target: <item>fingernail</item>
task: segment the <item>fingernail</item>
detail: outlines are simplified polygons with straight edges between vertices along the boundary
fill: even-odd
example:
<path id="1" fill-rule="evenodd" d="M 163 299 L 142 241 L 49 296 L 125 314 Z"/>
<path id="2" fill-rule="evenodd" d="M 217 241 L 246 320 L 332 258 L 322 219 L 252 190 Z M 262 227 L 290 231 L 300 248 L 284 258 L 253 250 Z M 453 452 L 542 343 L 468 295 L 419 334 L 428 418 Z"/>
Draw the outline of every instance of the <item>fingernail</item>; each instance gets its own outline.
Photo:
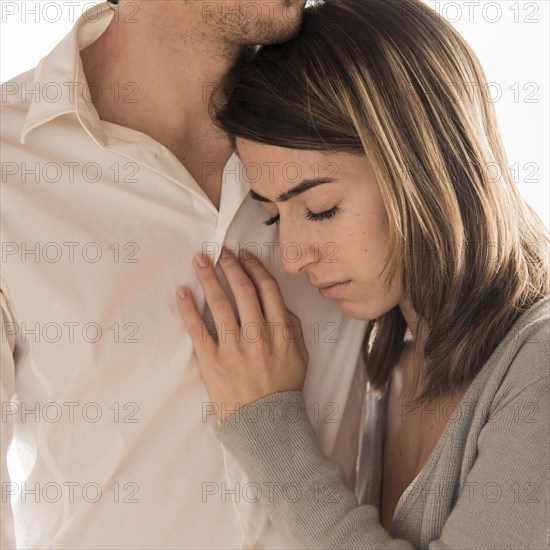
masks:
<path id="1" fill-rule="evenodd" d="M 178 297 L 181 301 L 182 300 L 186 299 L 189 295 L 188 291 L 184 288 L 183 287 L 178 289 Z"/>
<path id="2" fill-rule="evenodd" d="M 230 259 L 231 258 L 231 254 L 226 248 L 222 249 L 220 256 L 221 261 L 226 261 Z"/>
<path id="3" fill-rule="evenodd" d="M 206 267 L 208 266 L 210 262 L 209 257 L 205 254 L 199 253 L 201 254 L 196 255 L 195 258 L 196 263 L 201 267 Z"/>

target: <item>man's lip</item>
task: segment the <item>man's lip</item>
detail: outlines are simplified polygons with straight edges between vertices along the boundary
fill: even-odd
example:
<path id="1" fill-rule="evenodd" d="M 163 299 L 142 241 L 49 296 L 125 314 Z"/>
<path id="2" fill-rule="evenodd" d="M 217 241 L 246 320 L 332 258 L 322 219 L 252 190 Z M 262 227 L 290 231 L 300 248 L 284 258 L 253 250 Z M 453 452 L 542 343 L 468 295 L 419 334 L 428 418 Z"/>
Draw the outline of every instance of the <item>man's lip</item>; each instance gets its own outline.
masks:
<path id="1" fill-rule="evenodd" d="M 341 280 L 339 281 L 332 282 L 328 283 L 318 284 L 313 284 L 313 286 L 314 286 L 321 289 L 327 288 L 331 286 L 333 286 L 337 284 L 343 284 L 348 282 L 351 280 Z"/>

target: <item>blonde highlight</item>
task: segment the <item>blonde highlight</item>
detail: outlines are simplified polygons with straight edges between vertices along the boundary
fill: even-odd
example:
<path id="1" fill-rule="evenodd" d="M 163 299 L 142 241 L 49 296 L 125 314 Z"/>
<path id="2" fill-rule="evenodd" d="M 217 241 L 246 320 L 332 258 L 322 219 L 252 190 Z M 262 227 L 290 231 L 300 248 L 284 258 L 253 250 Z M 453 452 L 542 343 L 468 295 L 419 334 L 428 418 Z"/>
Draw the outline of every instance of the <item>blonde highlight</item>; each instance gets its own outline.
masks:
<path id="1" fill-rule="evenodd" d="M 475 53 L 453 27 L 419 0 L 336 0 L 307 8 L 302 31 L 292 42 L 260 48 L 253 56 L 240 60 L 212 97 L 212 114 L 218 125 L 234 136 L 287 148 L 348 152 L 367 155 L 379 183 L 389 222 L 390 253 L 383 270 L 387 287 L 398 277 L 418 317 L 413 348 L 414 380 L 408 398 L 417 406 L 451 394 L 470 383 L 522 313 L 549 293 L 548 230 L 516 189 L 498 129 L 494 107 L 481 91 L 488 82 Z M 368 323 L 364 343 L 368 382 L 374 392 L 385 392 L 402 349 L 407 326 L 398 306 Z M 337 41 L 330 41 L 336 29 L 344 30 Z"/>

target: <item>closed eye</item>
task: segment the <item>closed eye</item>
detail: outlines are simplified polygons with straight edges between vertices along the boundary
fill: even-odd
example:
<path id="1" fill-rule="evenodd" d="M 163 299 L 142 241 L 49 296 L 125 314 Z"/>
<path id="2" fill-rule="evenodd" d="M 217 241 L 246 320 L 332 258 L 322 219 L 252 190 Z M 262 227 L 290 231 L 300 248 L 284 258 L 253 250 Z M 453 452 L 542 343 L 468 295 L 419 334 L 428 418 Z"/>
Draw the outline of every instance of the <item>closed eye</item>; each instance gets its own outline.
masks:
<path id="1" fill-rule="evenodd" d="M 265 225 L 270 226 L 276 223 L 277 225 L 279 222 L 280 216 L 278 215 L 273 217 L 272 217 L 262 222 Z"/>
<path id="2" fill-rule="evenodd" d="M 306 210 L 305 218 L 311 221 L 318 221 L 329 220 L 333 218 L 340 212 L 340 207 L 336 206 L 331 209 L 323 212 L 317 213 L 311 212 L 308 208 Z M 263 222 L 263 224 L 268 226 L 279 223 L 280 216 L 278 215 L 268 219 Z"/>

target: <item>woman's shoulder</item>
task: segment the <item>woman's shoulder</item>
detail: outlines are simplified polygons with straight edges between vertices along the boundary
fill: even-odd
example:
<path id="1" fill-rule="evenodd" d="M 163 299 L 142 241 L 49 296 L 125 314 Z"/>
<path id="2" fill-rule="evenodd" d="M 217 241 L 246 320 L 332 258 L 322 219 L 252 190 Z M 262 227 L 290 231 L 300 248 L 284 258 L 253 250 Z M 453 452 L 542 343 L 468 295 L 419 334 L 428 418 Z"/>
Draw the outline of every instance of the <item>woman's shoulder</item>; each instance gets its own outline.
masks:
<path id="1" fill-rule="evenodd" d="M 523 313 L 503 340 L 495 352 L 495 363 L 499 365 L 496 371 L 500 373 L 499 388 L 495 395 L 495 402 L 501 407 L 513 397 L 528 393 L 529 388 L 548 386 L 550 377 L 550 297 L 549 295 L 532 306 Z M 540 390 L 537 395 L 544 395 Z"/>

